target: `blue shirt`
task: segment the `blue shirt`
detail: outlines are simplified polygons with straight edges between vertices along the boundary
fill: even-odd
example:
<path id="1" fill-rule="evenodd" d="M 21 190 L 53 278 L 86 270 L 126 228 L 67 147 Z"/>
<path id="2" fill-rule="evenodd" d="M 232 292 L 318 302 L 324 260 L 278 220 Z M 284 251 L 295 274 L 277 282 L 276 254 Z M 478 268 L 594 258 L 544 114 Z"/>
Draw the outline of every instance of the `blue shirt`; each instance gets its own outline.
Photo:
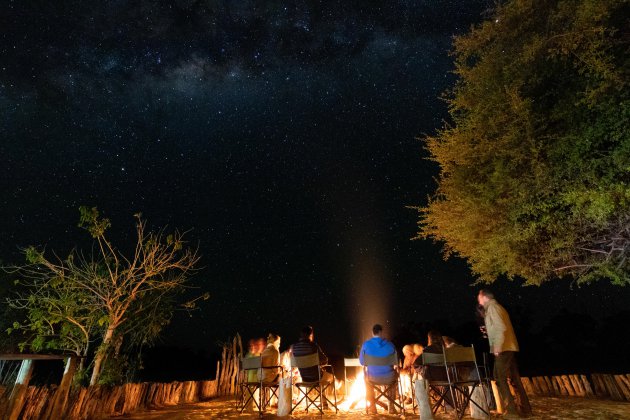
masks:
<path id="1" fill-rule="evenodd" d="M 359 357 L 361 365 L 365 365 L 364 358 L 364 354 L 377 357 L 384 357 L 395 353 L 396 351 L 393 343 L 380 337 L 374 337 L 364 342 L 362 346 Z M 368 375 L 371 377 L 386 376 L 391 374 L 394 370 L 392 366 L 368 366 Z"/>

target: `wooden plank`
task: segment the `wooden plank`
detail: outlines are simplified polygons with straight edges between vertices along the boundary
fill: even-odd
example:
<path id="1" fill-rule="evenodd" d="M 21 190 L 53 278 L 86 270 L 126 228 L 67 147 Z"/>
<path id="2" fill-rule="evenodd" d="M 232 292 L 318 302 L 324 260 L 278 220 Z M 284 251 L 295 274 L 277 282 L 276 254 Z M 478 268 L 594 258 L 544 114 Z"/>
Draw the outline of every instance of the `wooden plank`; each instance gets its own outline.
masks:
<path id="1" fill-rule="evenodd" d="M 592 374 L 591 377 L 593 380 L 595 388 L 595 392 L 596 396 L 605 397 L 609 395 L 602 378 L 601 379 L 601 374 Z"/>
<path id="2" fill-rule="evenodd" d="M 561 375 L 560 377 L 570 397 L 571 396 L 575 396 L 576 394 L 567 375 Z"/>
<path id="3" fill-rule="evenodd" d="M 552 387 L 554 391 L 554 395 L 560 396 L 561 394 L 562 396 L 562 392 L 558 383 L 553 376 L 551 377 L 549 377 L 550 382 Z"/>
<path id="4" fill-rule="evenodd" d="M 545 381 L 544 378 L 539 376 L 540 377 L 535 377 L 535 381 L 536 380 L 539 387 L 541 389 L 542 395 L 547 396 L 551 395 L 550 394 L 549 390 Z"/>
<path id="5" fill-rule="evenodd" d="M 560 376 L 553 376 L 552 379 L 555 383 L 560 392 L 560 395 L 564 396 L 568 396 L 569 395 Z"/>
<path id="6" fill-rule="evenodd" d="M 555 389 L 549 376 L 543 376 L 543 378 L 549 390 L 549 396 L 553 396 L 556 395 Z"/>
<path id="7" fill-rule="evenodd" d="M 572 385 L 577 395 L 582 397 L 585 396 L 585 392 L 579 379 L 577 375 L 568 375 Z"/>
<path id="8" fill-rule="evenodd" d="M 20 360 L 63 360 L 69 357 L 69 355 L 56 355 L 36 354 L 32 354 L 19 353 L 15 354 L 0 354 L 0 360 L 11 360 L 15 361 Z"/>
<path id="9" fill-rule="evenodd" d="M 623 395 L 626 401 L 630 401 L 630 383 L 627 382 L 627 380 L 624 375 L 614 375 L 614 378 L 622 395 Z"/>
<path id="10" fill-rule="evenodd" d="M 614 379 L 613 375 L 606 374 L 601 376 L 608 392 L 610 396 L 614 400 L 619 401 L 623 401 L 624 397 L 618 388 L 615 380 Z"/>
<path id="11" fill-rule="evenodd" d="M 585 394 L 588 398 L 590 396 L 594 396 L 594 393 L 590 383 L 586 375 L 580 375 L 580 378 L 582 382 L 585 392 Z"/>
<path id="12" fill-rule="evenodd" d="M 521 381 L 525 390 L 528 395 L 534 395 L 533 389 L 530 380 L 531 379 L 527 377 L 523 377 L 522 376 Z"/>
<path id="13" fill-rule="evenodd" d="M 542 395 L 542 392 L 539 387 L 534 377 L 531 378 L 531 383 L 533 391 L 535 395 Z"/>

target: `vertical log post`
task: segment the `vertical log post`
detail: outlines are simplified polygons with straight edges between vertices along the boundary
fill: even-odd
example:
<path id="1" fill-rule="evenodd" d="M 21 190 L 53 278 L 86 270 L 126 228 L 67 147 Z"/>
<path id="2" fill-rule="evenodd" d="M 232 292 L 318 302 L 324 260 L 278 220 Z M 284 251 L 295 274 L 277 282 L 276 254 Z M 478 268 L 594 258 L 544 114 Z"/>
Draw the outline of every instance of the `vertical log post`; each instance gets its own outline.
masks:
<path id="1" fill-rule="evenodd" d="M 494 395 L 496 405 L 497 413 L 502 414 L 504 411 L 503 402 L 500 395 L 496 382 L 496 381 L 492 380 L 491 383 L 492 390 Z"/>
<path id="2" fill-rule="evenodd" d="M 71 385 L 78 363 L 78 359 L 74 357 L 70 357 L 66 359 L 66 364 L 63 376 L 61 382 L 54 395 L 54 398 L 48 415 L 48 419 L 53 420 L 64 418 L 65 410 Z"/>
<path id="3" fill-rule="evenodd" d="M 586 375 L 580 375 L 580 377 L 582 381 L 586 396 L 594 396 L 594 393 L 589 381 Z"/>
<path id="4" fill-rule="evenodd" d="M 23 407 L 25 400 L 25 396 L 32 373 L 33 367 L 33 360 L 29 359 L 23 359 L 21 364 L 15 384 L 10 396 L 9 401 L 8 420 L 17 420 Z"/>

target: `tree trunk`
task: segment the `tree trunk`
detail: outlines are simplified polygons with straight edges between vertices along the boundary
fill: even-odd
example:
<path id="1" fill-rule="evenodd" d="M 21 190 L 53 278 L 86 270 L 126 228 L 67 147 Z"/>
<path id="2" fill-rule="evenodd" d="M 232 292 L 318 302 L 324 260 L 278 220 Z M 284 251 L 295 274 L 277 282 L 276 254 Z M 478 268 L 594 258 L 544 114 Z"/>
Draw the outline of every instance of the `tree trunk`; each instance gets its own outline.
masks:
<path id="1" fill-rule="evenodd" d="M 107 330 L 104 337 L 103 342 L 96 353 L 94 361 L 94 365 L 90 381 L 90 386 L 96 385 L 100 376 L 104 359 L 107 353 L 107 349 L 112 339 L 115 328 L 110 325 Z"/>

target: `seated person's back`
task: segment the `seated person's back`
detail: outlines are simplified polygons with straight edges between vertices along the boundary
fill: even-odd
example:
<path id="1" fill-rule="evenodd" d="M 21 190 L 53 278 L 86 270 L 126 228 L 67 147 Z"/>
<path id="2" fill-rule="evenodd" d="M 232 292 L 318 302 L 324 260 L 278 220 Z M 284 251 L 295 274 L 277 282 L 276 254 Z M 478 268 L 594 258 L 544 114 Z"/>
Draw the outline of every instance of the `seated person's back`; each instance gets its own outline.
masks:
<path id="1" fill-rule="evenodd" d="M 280 337 L 270 332 L 267 339 L 267 345 L 261 354 L 261 366 L 263 366 L 260 370 L 257 378 L 263 382 L 275 382 L 279 376 L 279 367 L 269 368 L 264 368 L 264 367 L 275 366 L 279 366 L 280 358 L 279 350 L 280 342 Z"/>
<path id="2" fill-rule="evenodd" d="M 431 380 L 446 381 L 447 377 L 445 366 L 422 365 L 422 357 L 418 357 L 414 363 L 417 372 L 421 375 L 423 379 Z M 423 349 L 423 353 L 443 354 L 444 343 L 441 334 L 436 331 L 430 331 L 428 334 L 428 345 Z"/>
<path id="3" fill-rule="evenodd" d="M 291 346 L 291 354 L 296 357 L 305 356 L 313 354 L 319 354 L 319 362 L 321 366 L 327 364 L 328 360 L 326 356 L 314 340 L 314 335 L 312 327 L 308 326 L 302 329 L 299 340 Z M 320 368 L 316 366 L 306 368 L 300 368 L 299 371 L 303 382 L 315 382 L 325 378 L 323 372 L 320 379 Z"/>
<path id="4" fill-rule="evenodd" d="M 379 324 L 373 325 L 373 337 L 363 343 L 359 357 L 361 365 L 366 365 L 365 355 L 376 357 L 386 357 L 395 354 L 396 350 L 393 343 L 381 337 L 382 328 Z M 368 366 L 367 371 L 368 379 L 372 381 L 383 381 L 387 382 L 393 379 L 395 375 L 394 366 L 388 365 L 386 366 Z"/>

